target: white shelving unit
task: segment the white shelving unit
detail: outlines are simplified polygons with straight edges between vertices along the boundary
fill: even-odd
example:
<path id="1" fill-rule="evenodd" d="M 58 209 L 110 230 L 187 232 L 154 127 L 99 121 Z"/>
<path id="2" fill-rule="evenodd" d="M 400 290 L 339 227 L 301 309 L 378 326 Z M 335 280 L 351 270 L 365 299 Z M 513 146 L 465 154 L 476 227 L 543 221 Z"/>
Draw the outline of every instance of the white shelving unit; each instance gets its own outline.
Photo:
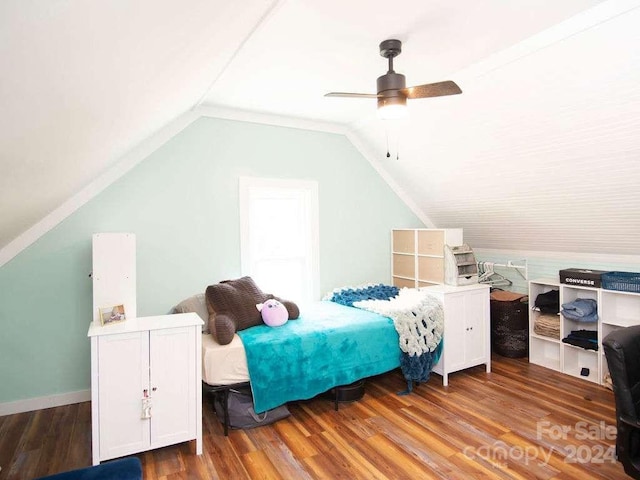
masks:
<path id="1" fill-rule="evenodd" d="M 602 350 L 601 342 L 600 321 L 593 323 L 583 323 L 561 316 L 561 338 L 566 338 L 573 330 L 588 330 L 597 332 L 598 344 L 598 350 L 589 350 L 573 345 L 562 343 L 563 353 L 563 372 L 572 376 L 585 379 L 597 383 L 601 383 L 599 354 Z M 560 284 L 560 305 L 571 302 L 579 298 L 586 299 L 593 299 L 598 303 L 598 312 L 601 308 L 600 289 L 595 288 Z M 583 368 L 588 370 L 588 375 L 582 375 Z"/>
<path id="2" fill-rule="evenodd" d="M 540 313 L 530 309 L 529 321 L 530 362 L 539 365 L 599 384 L 603 384 L 604 377 L 608 370 L 601 341 L 611 332 L 617 329 L 640 324 L 640 294 L 564 284 L 559 283 L 559 279 L 537 279 L 529 282 L 529 293 L 530 305 L 534 307 L 537 296 L 550 290 L 559 290 L 560 305 L 582 298 L 594 299 L 598 304 L 598 323 L 582 323 L 560 316 L 560 339 L 539 335 L 534 332 L 534 325 Z M 569 335 L 572 330 L 597 330 L 598 342 L 598 351 L 590 350 L 564 343 L 560 340 Z"/>
<path id="3" fill-rule="evenodd" d="M 399 287 L 417 288 L 444 283 L 444 246 L 449 245 L 453 246 L 462 245 L 463 241 L 463 231 L 460 227 L 450 229 L 394 229 L 391 233 L 392 253 L 391 258 L 392 284 Z"/>
<path id="4" fill-rule="evenodd" d="M 614 291 L 602 289 L 601 294 L 601 303 L 602 307 L 600 312 L 602 340 L 611 332 L 619 329 L 640 324 L 640 294 L 636 293 Z M 602 371 L 602 378 L 609 371 L 603 351 L 600 348 Z"/>
<path id="5" fill-rule="evenodd" d="M 529 319 L 529 362 L 558 371 L 562 371 L 561 353 L 561 340 L 550 337 L 538 335 L 534 331 L 533 327 L 540 313 L 530 308 Z M 560 285 L 557 280 L 545 279 L 529 281 L 529 303 L 532 308 L 538 295 L 553 290 L 560 290 Z"/>

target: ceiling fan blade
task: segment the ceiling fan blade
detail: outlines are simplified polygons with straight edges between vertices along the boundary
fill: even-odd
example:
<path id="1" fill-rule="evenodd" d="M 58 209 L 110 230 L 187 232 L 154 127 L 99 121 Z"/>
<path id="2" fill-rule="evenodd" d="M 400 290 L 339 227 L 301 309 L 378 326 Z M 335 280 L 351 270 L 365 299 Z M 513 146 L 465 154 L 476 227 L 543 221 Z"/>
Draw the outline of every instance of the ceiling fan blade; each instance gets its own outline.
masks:
<path id="1" fill-rule="evenodd" d="M 326 97 L 340 97 L 363 98 L 376 98 L 379 96 L 376 94 L 366 94 L 358 93 L 338 92 L 331 92 L 324 95 Z"/>
<path id="2" fill-rule="evenodd" d="M 435 83 L 420 85 L 401 90 L 409 99 L 424 98 L 443 96 L 459 94 L 463 92 L 456 83 L 452 81 L 444 81 Z"/>

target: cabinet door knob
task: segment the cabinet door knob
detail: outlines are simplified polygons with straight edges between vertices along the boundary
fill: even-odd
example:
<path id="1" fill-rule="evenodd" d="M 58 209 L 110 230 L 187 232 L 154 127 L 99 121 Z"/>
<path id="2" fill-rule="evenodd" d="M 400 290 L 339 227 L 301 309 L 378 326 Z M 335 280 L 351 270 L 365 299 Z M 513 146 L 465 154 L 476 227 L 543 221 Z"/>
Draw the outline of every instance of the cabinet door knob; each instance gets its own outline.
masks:
<path id="1" fill-rule="evenodd" d="M 157 387 L 153 387 L 152 390 L 152 391 L 156 392 L 154 391 L 157 391 Z"/>

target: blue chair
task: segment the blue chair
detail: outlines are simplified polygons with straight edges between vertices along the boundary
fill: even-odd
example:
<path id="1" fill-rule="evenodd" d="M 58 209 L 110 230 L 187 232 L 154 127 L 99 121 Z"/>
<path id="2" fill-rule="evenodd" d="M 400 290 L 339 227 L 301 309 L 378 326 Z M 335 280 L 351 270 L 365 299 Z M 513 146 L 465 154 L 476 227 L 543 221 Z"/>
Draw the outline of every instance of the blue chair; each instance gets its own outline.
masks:
<path id="1" fill-rule="evenodd" d="M 140 460 L 136 457 L 127 457 L 94 466 L 56 474 L 50 476 L 42 477 L 36 480 L 142 480 L 142 468 Z"/>

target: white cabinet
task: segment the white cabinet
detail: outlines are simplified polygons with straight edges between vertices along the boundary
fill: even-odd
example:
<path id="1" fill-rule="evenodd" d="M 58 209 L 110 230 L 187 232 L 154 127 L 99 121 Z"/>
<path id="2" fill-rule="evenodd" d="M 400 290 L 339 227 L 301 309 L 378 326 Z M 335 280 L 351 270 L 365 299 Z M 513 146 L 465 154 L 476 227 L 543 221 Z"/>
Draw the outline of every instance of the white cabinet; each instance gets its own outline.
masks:
<path id="1" fill-rule="evenodd" d="M 559 291 L 559 299 L 560 305 L 571 302 L 579 298 L 596 300 L 598 307 L 598 321 L 594 323 L 583 323 L 559 316 L 559 332 L 558 339 L 535 333 L 534 327 L 541 314 L 531 308 L 529 318 L 530 362 L 579 378 L 602 384 L 608 369 L 601 341 L 611 332 L 620 328 L 640 324 L 640 294 L 564 284 L 555 279 L 540 279 L 529 282 L 529 290 L 530 306 L 534 306 L 538 295 L 553 289 Z M 589 330 L 597 332 L 598 350 L 589 350 L 562 342 L 574 330 Z"/>
<path id="2" fill-rule="evenodd" d="M 443 377 L 443 385 L 448 386 L 448 377 L 450 373 L 478 365 L 485 364 L 487 373 L 491 368 L 490 331 L 490 306 L 489 285 L 476 284 L 464 286 L 434 285 L 423 289 L 441 300 L 444 310 L 444 326 L 443 349 L 439 362 L 434 366 L 433 371 Z"/>
<path id="3" fill-rule="evenodd" d="M 202 454 L 202 433 L 201 374 L 200 361 L 202 320 L 194 313 L 133 318 L 118 324 L 103 326 L 98 322 L 91 323 L 88 335 L 91 339 L 92 403 L 92 444 L 94 465 L 102 461 L 190 440 L 196 440 L 196 454 Z"/>
<path id="4" fill-rule="evenodd" d="M 450 229 L 392 229 L 392 253 L 391 258 L 392 284 L 399 287 L 415 288 L 444 283 L 444 245 L 454 246 L 463 244 L 463 231 L 460 227 Z"/>

